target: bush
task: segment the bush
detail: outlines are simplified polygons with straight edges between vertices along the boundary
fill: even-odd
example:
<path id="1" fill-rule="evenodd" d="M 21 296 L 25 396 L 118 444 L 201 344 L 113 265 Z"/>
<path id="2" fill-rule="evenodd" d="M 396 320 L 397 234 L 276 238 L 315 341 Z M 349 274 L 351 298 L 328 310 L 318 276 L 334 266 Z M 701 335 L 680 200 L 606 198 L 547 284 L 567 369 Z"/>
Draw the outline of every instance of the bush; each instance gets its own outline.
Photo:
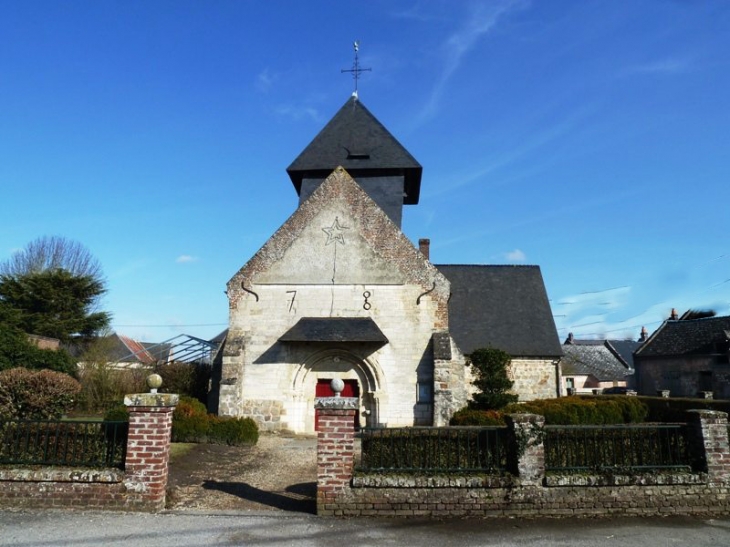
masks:
<path id="1" fill-rule="evenodd" d="M 572 397 L 540 400 L 510 405 L 503 410 L 504 414 L 513 413 L 532 413 L 544 416 L 547 424 L 556 425 L 591 425 L 635 423 L 644 421 L 647 414 L 647 408 L 641 401 L 634 397 L 624 397 L 588 398 Z"/>
<path id="2" fill-rule="evenodd" d="M 687 422 L 687 411 L 696 409 L 701 410 L 712 410 L 726 412 L 730 414 L 730 401 L 726 400 L 712 400 L 689 398 L 672 398 L 650 397 L 643 396 L 637 398 L 648 407 L 648 415 L 647 420 L 653 422 L 666 422 L 670 423 L 683 422 Z"/>
<path id="3" fill-rule="evenodd" d="M 256 444 L 258 440 L 258 428 L 254 420 L 250 418 L 223 418 L 211 415 L 209 415 L 209 422 L 208 441 L 217 444 L 225 444 L 231 446 L 236 446 L 244 444 Z"/>
<path id="4" fill-rule="evenodd" d="M 66 351 L 62 349 L 56 350 L 40 349 L 28 341 L 27 335 L 18 329 L 0 323 L 0 370 L 7 370 L 20 367 L 31 369 L 48 369 L 69 374 L 74 374 L 76 367 L 76 363 Z"/>
<path id="5" fill-rule="evenodd" d="M 122 404 L 118 404 L 108 409 L 104 415 L 104 421 L 129 421 L 129 414 L 126 405 Z"/>
<path id="6" fill-rule="evenodd" d="M 124 395 L 131 393 L 143 393 L 149 389 L 146 384 L 146 377 L 149 373 L 149 369 L 116 369 L 104 362 L 87 362 L 79 370 L 78 375 L 82 388 L 78 398 L 77 408 L 88 411 L 99 411 L 111 408 L 123 400 Z"/>
<path id="7" fill-rule="evenodd" d="M 248 444 L 255 444 L 258 440 L 258 428 L 254 420 L 247 418 L 230 418 L 220 417 L 207 413 L 205 406 L 199 401 L 191 397 L 182 397 L 173 413 L 172 436 L 172 442 L 190 442 L 197 443 L 204 442 L 233 445 Z"/>
<path id="8" fill-rule="evenodd" d="M 492 410 L 480 410 L 464 408 L 455 413 L 450 420 L 450 426 L 501 426 L 505 425 L 505 421 L 501 412 Z"/>
<path id="9" fill-rule="evenodd" d="M 518 400 L 518 395 L 507 392 L 513 387 L 513 382 L 508 378 L 507 371 L 512 358 L 504 351 L 493 348 L 476 349 L 468 356 L 474 375 L 473 385 L 479 390 L 473 396 L 469 406 L 474 409 L 487 410 L 498 410 Z"/>
<path id="10" fill-rule="evenodd" d="M 208 388 L 211 377 L 212 369 L 210 365 L 190 363 L 173 362 L 168 364 L 161 364 L 155 367 L 154 371 L 162 377 L 163 381 L 161 391 L 167 393 L 174 393 L 184 396 L 195 398 L 204 403 L 207 401 Z"/>
<path id="11" fill-rule="evenodd" d="M 66 374 L 49 370 L 32 371 L 24 368 L 16 368 L 0 372 L 0 416 L 12 418 L 35 419 L 58 419 L 73 406 L 75 398 L 81 390 L 81 386 L 78 381 Z"/>

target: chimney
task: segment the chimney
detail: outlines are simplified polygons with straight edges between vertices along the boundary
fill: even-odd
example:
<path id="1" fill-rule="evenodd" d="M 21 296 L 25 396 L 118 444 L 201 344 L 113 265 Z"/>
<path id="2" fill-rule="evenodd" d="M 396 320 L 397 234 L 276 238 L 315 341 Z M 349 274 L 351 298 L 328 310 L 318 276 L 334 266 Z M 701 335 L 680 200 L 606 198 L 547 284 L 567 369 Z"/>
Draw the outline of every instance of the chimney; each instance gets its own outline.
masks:
<path id="1" fill-rule="evenodd" d="M 648 337 L 648 332 L 645 327 L 646 326 L 642 326 L 640 336 L 638 340 L 638 342 L 642 343 L 646 341 Z"/>
<path id="2" fill-rule="evenodd" d="M 574 336 L 572 332 L 571 331 L 568 335 L 568 337 L 564 343 L 565 344 L 574 344 Z"/>
<path id="3" fill-rule="evenodd" d="M 419 248 L 420 252 L 424 255 L 427 260 L 430 260 L 430 239 L 424 238 L 420 239 L 419 240 Z"/>
<path id="4" fill-rule="evenodd" d="M 677 312 L 675 308 L 672 308 L 669 320 L 677 320 L 679 317 Z"/>

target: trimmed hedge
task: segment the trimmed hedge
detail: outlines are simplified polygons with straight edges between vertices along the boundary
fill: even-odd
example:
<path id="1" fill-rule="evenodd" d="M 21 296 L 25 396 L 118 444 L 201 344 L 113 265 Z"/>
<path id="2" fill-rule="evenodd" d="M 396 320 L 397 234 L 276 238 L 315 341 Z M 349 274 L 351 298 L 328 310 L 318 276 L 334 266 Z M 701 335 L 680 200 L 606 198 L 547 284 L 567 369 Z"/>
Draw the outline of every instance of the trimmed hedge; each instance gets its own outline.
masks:
<path id="1" fill-rule="evenodd" d="M 536 400 L 524 403 L 517 403 L 509 405 L 501 411 L 484 411 L 465 408 L 456 412 L 450 421 L 450 425 L 473 426 L 504 425 L 503 415 L 514 413 L 531 413 L 544 416 L 547 424 L 558 425 L 592 425 L 634 423 L 645 422 L 648 412 L 646 405 L 636 397 L 616 396 L 604 396 L 602 397 L 565 397 L 553 399 Z"/>
<path id="2" fill-rule="evenodd" d="M 648 409 L 648 414 L 647 421 L 654 422 L 664 422 L 668 423 L 687 422 L 687 410 L 708 410 L 721 411 L 730 414 L 730 400 L 713 400 L 690 398 L 668 398 L 641 396 L 637 397 Z"/>
<path id="3" fill-rule="evenodd" d="M 501 426 L 505 425 L 504 416 L 502 412 L 494 410 L 480 410 L 464 408 L 454 413 L 448 425 L 455 426 Z"/>
<path id="4" fill-rule="evenodd" d="M 592 425 L 634 423 L 644 422 L 648 412 L 646 405 L 635 397 L 619 396 L 612 397 L 606 396 L 601 398 L 593 397 L 586 398 L 576 397 L 566 397 L 554 399 L 546 399 L 511 405 L 504 409 L 504 413 L 532 413 L 544 416 L 547 424 L 560 425 Z"/>
<path id="5" fill-rule="evenodd" d="M 248 444 L 256 444 L 258 440 L 258 428 L 254 420 L 247 418 L 226 418 L 208 414 L 204 405 L 196 399 L 189 397 L 182 397 L 173 414 L 172 433 L 172 442 L 185 442 L 235 445 Z"/>
<path id="6" fill-rule="evenodd" d="M 79 382 L 67 374 L 44 369 L 35 371 L 23 368 L 8 369 L 0 372 L 0 417 L 30 419 L 58 419 L 73 406 L 75 398 L 81 390 Z"/>

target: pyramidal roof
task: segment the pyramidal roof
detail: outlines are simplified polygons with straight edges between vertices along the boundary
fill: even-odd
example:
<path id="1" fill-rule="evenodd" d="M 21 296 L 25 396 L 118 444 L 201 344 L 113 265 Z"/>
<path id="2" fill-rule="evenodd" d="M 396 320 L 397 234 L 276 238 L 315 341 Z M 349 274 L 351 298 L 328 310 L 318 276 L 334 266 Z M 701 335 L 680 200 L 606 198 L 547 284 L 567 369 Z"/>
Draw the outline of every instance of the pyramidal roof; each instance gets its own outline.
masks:
<path id="1" fill-rule="evenodd" d="M 422 167 L 415 159 L 367 109 L 356 96 L 352 96 L 293 162 L 286 170 L 289 175 L 298 193 L 300 193 L 303 178 L 325 178 L 338 166 L 344 167 L 356 180 L 358 176 L 389 176 L 400 175 L 404 176 L 404 204 L 417 204 L 419 199 Z"/>

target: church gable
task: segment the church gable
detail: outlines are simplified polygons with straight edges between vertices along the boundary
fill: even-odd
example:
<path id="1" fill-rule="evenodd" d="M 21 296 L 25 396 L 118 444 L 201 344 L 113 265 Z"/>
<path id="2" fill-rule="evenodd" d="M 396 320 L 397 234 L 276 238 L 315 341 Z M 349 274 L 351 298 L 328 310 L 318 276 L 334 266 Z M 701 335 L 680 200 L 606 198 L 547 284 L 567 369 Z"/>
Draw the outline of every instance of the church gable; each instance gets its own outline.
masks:
<path id="1" fill-rule="evenodd" d="M 324 284 L 333 285 L 372 284 L 417 284 L 445 302 L 449 293 L 449 282 L 411 243 L 400 230 L 342 167 L 337 167 L 325 181 L 293 214 L 241 270 L 228 282 L 229 297 L 235 297 L 242 287 L 254 284 Z"/>

